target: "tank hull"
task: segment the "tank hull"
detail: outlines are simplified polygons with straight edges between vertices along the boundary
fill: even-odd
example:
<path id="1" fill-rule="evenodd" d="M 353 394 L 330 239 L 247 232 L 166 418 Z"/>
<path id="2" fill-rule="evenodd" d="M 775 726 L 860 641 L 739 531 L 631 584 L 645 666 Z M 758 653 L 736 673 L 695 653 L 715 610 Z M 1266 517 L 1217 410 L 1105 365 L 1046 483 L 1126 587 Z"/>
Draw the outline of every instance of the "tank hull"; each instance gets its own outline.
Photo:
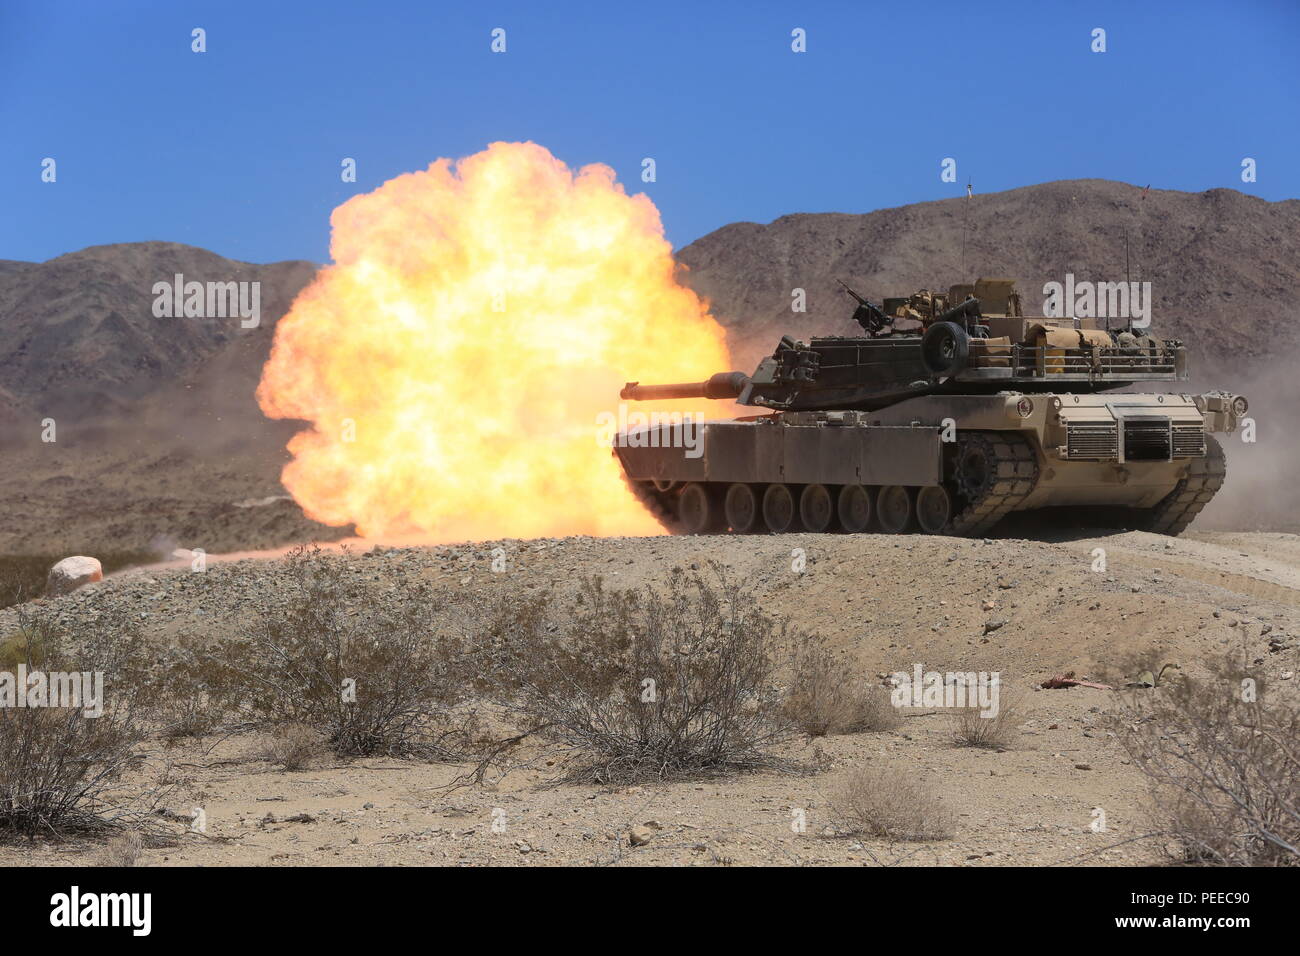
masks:
<path id="1" fill-rule="evenodd" d="M 1009 392 L 990 395 L 925 395 L 875 410 L 789 412 L 690 426 L 649 427 L 621 433 L 614 449 L 632 488 L 670 530 L 698 533 L 732 530 L 893 531 L 911 530 L 962 535 L 983 534 L 1012 512 L 1072 506 L 1129 509 L 1133 525 L 1174 534 L 1185 528 L 1223 483 L 1224 456 L 1212 433 L 1232 431 L 1237 425 L 1230 401 L 1219 395 L 1034 393 Z M 758 509 L 761 520 L 749 521 L 746 507 Z M 791 502 L 798 514 L 787 523 Z M 827 521 L 827 500 L 835 505 Z"/>

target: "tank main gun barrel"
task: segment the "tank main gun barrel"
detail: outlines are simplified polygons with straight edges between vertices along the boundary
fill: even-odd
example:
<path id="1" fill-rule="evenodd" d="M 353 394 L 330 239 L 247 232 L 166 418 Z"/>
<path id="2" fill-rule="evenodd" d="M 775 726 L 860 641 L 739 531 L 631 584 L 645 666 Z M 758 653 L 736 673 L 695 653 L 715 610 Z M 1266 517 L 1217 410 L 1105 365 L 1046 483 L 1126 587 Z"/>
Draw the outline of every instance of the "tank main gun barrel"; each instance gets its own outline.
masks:
<path id="1" fill-rule="evenodd" d="M 749 383 L 749 376 L 739 371 L 717 373 L 704 382 L 657 385 L 642 385 L 636 382 L 628 382 L 620 392 L 620 399 L 634 401 L 645 401 L 698 398 L 711 399 L 737 398 Z"/>

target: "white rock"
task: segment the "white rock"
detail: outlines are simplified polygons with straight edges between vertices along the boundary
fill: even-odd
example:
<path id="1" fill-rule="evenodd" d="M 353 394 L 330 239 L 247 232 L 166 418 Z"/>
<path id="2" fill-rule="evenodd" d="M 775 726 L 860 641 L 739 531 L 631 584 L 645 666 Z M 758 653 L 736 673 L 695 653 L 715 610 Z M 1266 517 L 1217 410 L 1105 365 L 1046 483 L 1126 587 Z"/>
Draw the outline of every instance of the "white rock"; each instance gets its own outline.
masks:
<path id="1" fill-rule="evenodd" d="M 47 577 L 46 596 L 51 597 L 67 594 L 89 583 L 102 580 L 103 574 L 101 563 L 96 558 L 85 556 L 71 556 L 58 561 L 50 570 Z"/>

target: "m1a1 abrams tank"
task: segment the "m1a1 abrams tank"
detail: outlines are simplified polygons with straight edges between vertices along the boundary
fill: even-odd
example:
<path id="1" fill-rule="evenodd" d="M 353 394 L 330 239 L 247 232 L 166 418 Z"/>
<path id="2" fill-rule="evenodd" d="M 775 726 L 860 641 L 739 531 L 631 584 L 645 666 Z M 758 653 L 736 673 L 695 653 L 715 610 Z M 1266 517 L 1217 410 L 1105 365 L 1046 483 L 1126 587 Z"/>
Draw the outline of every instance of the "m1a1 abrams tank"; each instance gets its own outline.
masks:
<path id="1" fill-rule="evenodd" d="M 1186 381 L 1188 373 L 1184 345 L 1129 326 L 1110 330 L 1092 320 L 1023 315 L 1013 280 L 983 279 L 941 294 L 925 291 L 876 305 L 851 291 L 865 336 L 812 338 L 807 344 L 785 337 L 751 375 L 725 371 L 697 384 L 625 385 L 623 400 L 732 399 L 762 414 L 697 425 L 670 421 L 619 432 L 614 448 L 634 492 L 668 529 L 686 533 L 867 531 L 981 535 L 1012 512 L 1070 506 L 1096 509 L 1105 522 L 1175 535 L 1184 530 L 1225 481 L 1225 455 L 1213 433 L 1232 432 L 1248 408 L 1244 397 L 1224 393 L 1114 392 L 1125 385 Z"/>

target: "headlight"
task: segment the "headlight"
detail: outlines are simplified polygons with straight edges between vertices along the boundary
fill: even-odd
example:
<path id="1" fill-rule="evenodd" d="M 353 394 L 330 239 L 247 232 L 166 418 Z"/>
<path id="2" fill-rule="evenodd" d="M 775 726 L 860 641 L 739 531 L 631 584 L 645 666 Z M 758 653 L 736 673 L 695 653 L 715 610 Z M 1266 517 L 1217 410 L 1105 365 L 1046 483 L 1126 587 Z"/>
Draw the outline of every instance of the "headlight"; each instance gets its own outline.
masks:
<path id="1" fill-rule="evenodd" d="M 1248 410 L 1249 406 L 1248 402 L 1244 396 L 1236 396 L 1233 400 L 1232 407 L 1235 414 L 1239 417 L 1244 416 Z"/>

